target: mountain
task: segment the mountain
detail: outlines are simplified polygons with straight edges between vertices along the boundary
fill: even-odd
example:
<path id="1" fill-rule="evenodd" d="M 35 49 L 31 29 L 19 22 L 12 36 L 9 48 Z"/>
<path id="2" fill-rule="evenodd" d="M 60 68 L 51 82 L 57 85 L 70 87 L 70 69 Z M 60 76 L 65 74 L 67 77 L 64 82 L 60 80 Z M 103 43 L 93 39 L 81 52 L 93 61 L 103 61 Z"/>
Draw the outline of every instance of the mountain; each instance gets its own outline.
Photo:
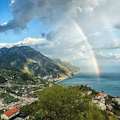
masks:
<path id="1" fill-rule="evenodd" d="M 19 46 L 13 46 L 15 47 L 7 48 L 1 48 L 0 51 L 0 66 L 5 67 L 15 67 L 20 69 L 25 72 L 29 73 L 33 75 L 43 77 L 47 76 L 53 78 L 57 78 L 65 76 L 71 76 L 73 72 L 69 69 L 65 70 L 64 67 L 63 67 L 58 64 L 53 60 L 43 55 L 38 51 L 37 51 L 32 48 L 28 46 L 23 46 L 17 47 Z"/>
<path id="2" fill-rule="evenodd" d="M 36 82 L 37 81 L 35 77 L 27 73 L 22 72 L 20 69 L 16 68 L 8 68 L 0 67 L 0 85 L 1 83 L 5 83 L 8 82 L 6 83 L 20 84 L 24 84 L 31 83 L 31 84 Z"/>
<path id="3" fill-rule="evenodd" d="M 62 61 L 59 59 L 53 59 L 53 60 L 55 63 L 66 71 L 70 72 L 70 73 L 74 74 L 78 72 L 80 72 L 80 68 L 77 67 L 72 65 L 68 62 L 64 61 Z"/>

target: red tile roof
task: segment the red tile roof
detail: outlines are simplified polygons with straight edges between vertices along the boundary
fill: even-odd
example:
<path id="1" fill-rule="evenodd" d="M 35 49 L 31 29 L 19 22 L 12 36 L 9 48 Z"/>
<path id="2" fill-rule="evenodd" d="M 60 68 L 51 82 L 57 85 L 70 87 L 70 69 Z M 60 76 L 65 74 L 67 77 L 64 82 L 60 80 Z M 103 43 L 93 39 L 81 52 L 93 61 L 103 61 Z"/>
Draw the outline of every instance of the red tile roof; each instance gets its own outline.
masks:
<path id="1" fill-rule="evenodd" d="M 18 110 L 15 106 L 15 108 L 13 108 L 3 113 L 9 117 L 13 115 L 17 112 L 19 112 L 19 108 Z"/>
<path id="2" fill-rule="evenodd" d="M 98 93 L 97 96 L 100 96 L 101 94 L 102 93 Z"/>

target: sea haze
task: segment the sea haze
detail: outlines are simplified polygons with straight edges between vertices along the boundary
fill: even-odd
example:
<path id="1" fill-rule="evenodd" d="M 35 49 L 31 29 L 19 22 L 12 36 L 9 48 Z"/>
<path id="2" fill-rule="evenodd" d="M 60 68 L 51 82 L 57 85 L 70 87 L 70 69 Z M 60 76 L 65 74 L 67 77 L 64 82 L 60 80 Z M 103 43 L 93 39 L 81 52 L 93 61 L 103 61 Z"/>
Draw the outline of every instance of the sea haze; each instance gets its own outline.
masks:
<path id="1" fill-rule="evenodd" d="M 80 72 L 82 73 L 79 73 L 73 76 L 75 77 L 68 79 L 58 82 L 58 84 L 66 85 L 67 86 L 71 85 L 73 86 L 78 84 L 79 85 L 83 85 L 88 84 L 88 86 L 97 91 L 100 92 L 103 90 L 104 90 L 105 94 L 107 94 L 111 95 L 115 97 L 120 96 L 120 74 L 118 72 L 110 73 L 111 72 L 107 73 L 101 73 L 99 77 L 95 74 L 86 73 Z"/>

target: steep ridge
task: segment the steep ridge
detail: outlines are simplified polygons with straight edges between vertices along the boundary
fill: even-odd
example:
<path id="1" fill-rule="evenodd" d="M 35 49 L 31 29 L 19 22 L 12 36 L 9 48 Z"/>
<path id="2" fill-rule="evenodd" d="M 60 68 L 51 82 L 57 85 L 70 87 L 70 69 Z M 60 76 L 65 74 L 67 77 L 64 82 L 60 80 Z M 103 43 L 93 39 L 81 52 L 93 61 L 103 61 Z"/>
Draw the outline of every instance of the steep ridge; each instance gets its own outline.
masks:
<path id="1" fill-rule="evenodd" d="M 20 69 L 25 72 L 29 73 L 36 76 L 43 77 L 48 76 L 46 77 L 55 78 L 59 78 L 65 76 L 72 76 L 73 72 L 72 69 L 69 69 L 67 68 L 67 70 L 63 68 L 64 65 L 57 64 L 56 61 L 53 60 L 43 55 L 38 51 L 37 51 L 32 48 L 28 46 L 23 46 L 17 47 L 19 46 L 13 46 L 15 47 L 7 48 L 1 48 L 0 51 L 0 66 L 5 67 L 15 67 Z M 76 70 L 78 71 L 78 67 Z M 66 65 L 65 66 L 67 67 Z"/>

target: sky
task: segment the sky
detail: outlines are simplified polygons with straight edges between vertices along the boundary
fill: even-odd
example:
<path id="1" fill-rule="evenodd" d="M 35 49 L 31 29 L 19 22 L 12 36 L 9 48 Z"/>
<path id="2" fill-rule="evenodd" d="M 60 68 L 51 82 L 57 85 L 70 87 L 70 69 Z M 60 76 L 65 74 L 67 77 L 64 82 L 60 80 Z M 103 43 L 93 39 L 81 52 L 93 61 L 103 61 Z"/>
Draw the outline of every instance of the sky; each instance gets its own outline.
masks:
<path id="1" fill-rule="evenodd" d="M 69 62 L 79 67 L 84 71 L 89 72 L 94 72 L 98 74 L 104 71 L 115 71 L 120 72 L 120 17 L 119 13 L 120 9 L 120 0 L 23 0 L 21 3 L 21 0 L 0 0 L 0 48 L 5 47 L 11 47 L 15 45 L 21 46 L 22 45 L 26 45 L 30 46 L 39 51 L 43 54 L 51 58 L 58 58 L 64 61 Z"/>

